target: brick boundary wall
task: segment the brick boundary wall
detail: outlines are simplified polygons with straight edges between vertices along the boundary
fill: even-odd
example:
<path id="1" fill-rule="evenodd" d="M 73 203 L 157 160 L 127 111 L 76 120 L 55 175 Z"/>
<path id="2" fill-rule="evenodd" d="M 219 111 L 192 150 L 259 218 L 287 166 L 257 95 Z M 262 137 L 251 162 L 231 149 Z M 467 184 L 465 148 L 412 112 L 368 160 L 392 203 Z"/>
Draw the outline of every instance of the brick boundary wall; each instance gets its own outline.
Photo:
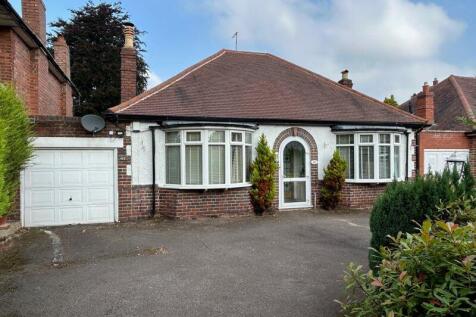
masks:
<path id="1" fill-rule="evenodd" d="M 341 201 L 340 206 L 355 209 L 370 209 L 373 205 L 378 197 L 383 193 L 387 186 L 386 183 L 367 184 L 351 183 L 345 183 L 344 187 L 341 193 Z"/>
<path id="2" fill-rule="evenodd" d="M 291 137 L 299 137 L 303 139 L 308 145 L 310 149 L 310 160 L 318 160 L 318 151 L 316 143 L 313 137 L 309 132 L 302 128 L 298 127 L 291 127 L 281 132 L 275 140 L 274 143 L 273 148 L 276 152 L 278 156 L 278 163 L 280 159 L 279 156 L 279 149 L 282 143 L 286 138 Z M 319 196 L 318 165 L 312 165 L 312 163 L 310 167 L 311 177 L 311 202 L 314 207 L 314 198 L 318 201 L 317 197 Z M 279 205 L 279 168 L 275 176 L 275 182 L 277 191 L 275 201 L 274 199 L 273 207 L 277 209 Z"/>

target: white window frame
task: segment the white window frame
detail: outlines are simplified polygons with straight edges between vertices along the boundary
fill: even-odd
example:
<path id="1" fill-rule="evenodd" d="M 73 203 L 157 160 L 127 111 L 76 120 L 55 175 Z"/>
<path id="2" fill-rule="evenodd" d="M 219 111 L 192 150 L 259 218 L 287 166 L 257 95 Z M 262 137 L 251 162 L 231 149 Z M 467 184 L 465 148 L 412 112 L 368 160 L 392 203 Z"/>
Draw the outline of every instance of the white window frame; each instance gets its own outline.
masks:
<path id="1" fill-rule="evenodd" d="M 167 143 L 165 140 L 165 147 L 175 145 L 180 145 L 181 175 L 181 184 L 166 184 L 166 177 L 164 179 L 164 184 L 160 187 L 178 189 L 221 189 L 245 187 L 251 186 L 251 183 L 246 181 L 246 146 L 252 146 L 251 157 L 251 162 L 254 158 L 253 141 L 253 134 L 254 130 L 241 128 L 220 127 L 210 126 L 212 127 L 188 128 L 173 128 L 165 130 L 165 134 L 169 132 L 180 132 L 180 144 L 176 143 Z M 202 184 L 198 185 L 190 185 L 186 184 L 186 170 L 185 149 L 186 145 L 202 145 Z M 208 159 L 209 145 L 225 145 L 225 184 L 209 184 L 209 164 Z M 243 181 L 239 183 L 231 183 L 231 146 L 241 145 L 243 153 Z M 210 133 L 215 131 L 221 131 L 225 133 L 225 142 L 209 142 Z M 201 132 L 201 141 L 186 141 L 187 132 Z M 242 137 L 241 142 L 232 142 L 232 133 L 240 133 Z M 246 143 L 246 133 L 251 133 L 252 138 L 250 144 Z M 167 163 L 165 161 L 163 172 L 165 176 L 166 174 Z"/>
<path id="2" fill-rule="evenodd" d="M 403 145 L 404 133 L 400 133 L 388 131 L 381 131 L 375 132 L 340 132 L 335 135 L 354 135 L 354 144 L 337 144 L 337 136 L 336 139 L 336 149 L 341 146 L 344 147 L 354 147 L 354 179 L 346 179 L 346 182 L 351 183 L 386 183 L 391 182 L 394 180 L 401 181 L 405 179 L 404 162 L 403 160 L 407 154 Z M 360 179 L 360 158 L 359 147 L 361 146 L 373 146 L 374 167 L 374 178 L 370 179 Z M 390 146 L 390 178 L 379 178 L 379 152 L 381 144 L 383 146 Z M 396 145 L 399 146 L 400 154 L 400 174 L 398 178 L 393 179 L 394 171 L 394 151 Z M 390 143 L 380 143 L 380 134 L 390 134 Z M 360 137 L 363 135 L 372 135 L 373 142 L 361 142 Z M 399 142 L 395 142 L 395 135 L 399 135 Z"/>

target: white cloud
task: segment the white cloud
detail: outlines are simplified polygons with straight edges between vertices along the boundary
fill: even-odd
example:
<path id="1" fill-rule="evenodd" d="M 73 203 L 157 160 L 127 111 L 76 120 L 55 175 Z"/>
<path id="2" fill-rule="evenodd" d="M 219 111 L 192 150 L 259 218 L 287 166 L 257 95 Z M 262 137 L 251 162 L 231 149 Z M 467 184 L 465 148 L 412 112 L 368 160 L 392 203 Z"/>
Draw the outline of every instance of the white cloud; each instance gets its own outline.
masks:
<path id="1" fill-rule="evenodd" d="M 163 81 L 162 80 L 157 73 L 156 73 L 151 70 L 149 70 L 147 74 L 148 79 L 147 88 L 148 89 L 150 89 L 159 84 Z"/>
<path id="2" fill-rule="evenodd" d="M 414 3 L 408 0 L 334 0 L 317 2 L 309 0 L 262 0 L 258 2 L 254 0 L 207 0 L 206 8 L 214 15 L 217 34 L 227 40 L 235 31 L 239 31 L 239 49 L 260 50 L 268 50 L 305 67 L 309 68 L 334 80 L 338 80 L 342 69 L 348 68 L 355 85 L 355 88 L 380 99 L 389 94 L 395 94 L 399 100 L 403 101 L 420 88 L 424 81 L 431 81 L 435 76 L 443 79 L 452 73 L 466 75 L 476 71 L 447 63 L 441 57 L 440 50 L 445 45 L 451 45 L 451 41 L 462 34 L 464 30 L 464 24 L 449 17 L 442 8 L 433 4 Z"/>

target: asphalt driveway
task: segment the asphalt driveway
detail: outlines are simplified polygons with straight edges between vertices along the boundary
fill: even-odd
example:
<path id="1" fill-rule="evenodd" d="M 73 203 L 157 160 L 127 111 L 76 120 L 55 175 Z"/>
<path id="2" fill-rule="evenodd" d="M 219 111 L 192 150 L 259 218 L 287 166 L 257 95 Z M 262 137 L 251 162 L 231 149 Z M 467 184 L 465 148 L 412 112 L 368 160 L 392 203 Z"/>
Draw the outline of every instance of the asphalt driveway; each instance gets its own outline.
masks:
<path id="1" fill-rule="evenodd" d="M 5 316 L 338 316 L 339 306 L 332 301 L 343 297 L 342 271 L 349 261 L 367 264 L 367 250 L 369 238 L 368 213 L 323 214 L 306 211 L 288 211 L 274 216 L 188 221 L 148 221 L 114 225 L 69 227 L 28 230 L 9 249 L 0 253 L 0 315 Z"/>

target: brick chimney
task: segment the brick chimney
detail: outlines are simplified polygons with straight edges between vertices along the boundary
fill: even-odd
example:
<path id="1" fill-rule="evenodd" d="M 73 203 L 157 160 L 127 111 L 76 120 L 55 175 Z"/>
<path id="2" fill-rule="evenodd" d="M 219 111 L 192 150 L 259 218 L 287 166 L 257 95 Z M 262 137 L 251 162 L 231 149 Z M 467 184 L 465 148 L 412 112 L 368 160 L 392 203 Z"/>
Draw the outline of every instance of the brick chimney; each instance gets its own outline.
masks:
<path id="1" fill-rule="evenodd" d="M 23 19 L 34 33 L 36 34 L 42 43 L 46 45 L 46 9 L 44 4 L 42 0 L 22 0 L 22 17 Z"/>
<path id="2" fill-rule="evenodd" d="M 338 83 L 340 84 L 348 87 L 351 88 L 353 87 L 353 83 L 352 80 L 349 79 L 348 76 L 349 71 L 346 69 L 341 72 L 342 76 L 342 78 Z"/>
<path id="3" fill-rule="evenodd" d="M 422 92 L 417 95 L 416 106 L 415 114 L 425 119 L 430 123 L 434 123 L 434 103 L 433 92 L 430 91 L 430 88 L 427 82 L 425 82 L 422 88 Z"/>
<path id="4" fill-rule="evenodd" d="M 66 42 L 64 37 L 61 35 L 59 35 L 54 42 L 54 56 L 55 60 L 60 67 L 67 76 L 70 77 L 70 54 L 69 47 Z"/>
<path id="5" fill-rule="evenodd" d="M 134 37 L 135 31 L 133 23 L 125 23 L 123 28 L 124 38 L 124 45 L 121 51 L 121 102 L 126 101 L 134 97 L 137 93 L 136 83 L 137 79 L 137 59 L 136 50 L 134 46 Z"/>

